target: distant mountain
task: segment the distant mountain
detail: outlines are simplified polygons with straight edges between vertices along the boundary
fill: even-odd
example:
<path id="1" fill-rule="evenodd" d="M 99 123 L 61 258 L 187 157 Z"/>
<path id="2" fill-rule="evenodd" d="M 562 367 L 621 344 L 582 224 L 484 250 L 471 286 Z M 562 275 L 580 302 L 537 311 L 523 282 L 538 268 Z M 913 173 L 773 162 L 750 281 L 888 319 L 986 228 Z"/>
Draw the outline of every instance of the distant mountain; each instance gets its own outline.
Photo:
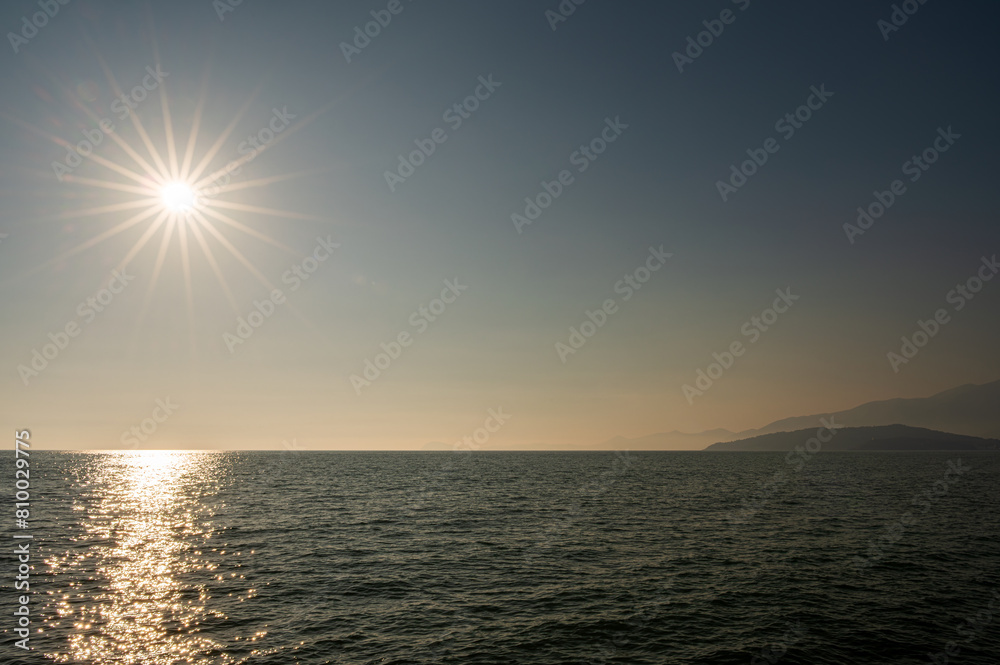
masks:
<path id="1" fill-rule="evenodd" d="M 717 429 L 698 433 L 685 433 L 676 431 L 653 434 L 631 439 L 619 436 L 602 443 L 598 448 L 605 449 L 637 451 L 642 450 L 700 450 L 713 443 L 720 441 L 728 441 L 738 436 L 737 434 L 725 429 Z"/>
<path id="2" fill-rule="evenodd" d="M 840 427 L 828 442 L 822 443 L 820 450 L 824 452 L 853 451 L 957 451 L 1000 450 L 1000 440 L 967 436 L 902 425 L 889 425 L 870 427 Z M 766 434 L 733 441 L 715 443 L 705 450 L 714 452 L 735 451 L 771 451 L 780 452 L 793 450 L 797 447 L 805 447 L 806 442 L 817 435 L 817 428 L 815 424 L 807 429 Z"/>
<path id="3" fill-rule="evenodd" d="M 898 424 L 945 433 L 1000 440 L 1000 380 L 982 385 L 970 384 L 948 390 L 926 398 L 900 398 L 866 403 L 848 410 L 787 418 L 773 422 L 763 427 L 735 433 L 724 429 L 719 429 L 696 433 L 664 432 L 631 439 L 619 436 L 604 442 L 599 448 L 625 450 L 693 450 L 702 449 L 715 443 L 748 439 L 759 435 L 819 428 L 819 419 L 832 417 L 837 424 L 852 427 L 872 427 Z"/>
<path id="4" fill-rule="evenodd" d="M 893 399 L 866 403 L 854 408 L 838 412 L 788 418 L 770 423 L 764 427 L 739 433 L 739 439 L 755 435 L 817 427 L 820 418 L 833 416 L 839 424 L 855 427 L 887 425 L 898 423 L 950 433 L 989 438 L 1000 438 L 1000 381 L 979 385 L 967 385 L 945 391 L 926 398 Z"/>

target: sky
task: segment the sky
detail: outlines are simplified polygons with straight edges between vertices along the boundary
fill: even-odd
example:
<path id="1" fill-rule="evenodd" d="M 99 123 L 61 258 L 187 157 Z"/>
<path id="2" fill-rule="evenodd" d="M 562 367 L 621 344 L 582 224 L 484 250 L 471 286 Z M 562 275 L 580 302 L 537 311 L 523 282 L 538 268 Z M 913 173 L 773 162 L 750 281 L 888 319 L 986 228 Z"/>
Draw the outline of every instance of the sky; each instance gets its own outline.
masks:
<path id="1" fill-rule="evenodd" d="M 992 257 L 999 254 L 997 162 L 996 3 L 905 3 L 838 2 L 527 2 L 284 2 L 70 0 L 65 6 L 16 0 L 0 7 L 6 49 L 0 56 L 0 190 L 5 204 L 0 215 L 0 396 L 7 430 L 30 429 L 37 447 L 57 449 L 594 449 L 612 437 L 759 427 L 783 417 L 844 409 L 872 400 L 918 396 L 997 379 L 1000 284 Z M 186 211 L 165 207 L 161 189 L 174 180 L 198 190 Z"/>

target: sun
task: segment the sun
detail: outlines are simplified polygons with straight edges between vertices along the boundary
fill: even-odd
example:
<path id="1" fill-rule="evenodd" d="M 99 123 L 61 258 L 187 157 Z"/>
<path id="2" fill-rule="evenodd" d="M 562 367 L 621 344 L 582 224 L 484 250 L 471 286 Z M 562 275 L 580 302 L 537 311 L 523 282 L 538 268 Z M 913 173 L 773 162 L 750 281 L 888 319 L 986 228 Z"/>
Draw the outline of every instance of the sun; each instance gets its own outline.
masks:
<path id="1" fill-rule="evenodd" d="M 171 213 L 182 214 L 188 213 L 192 211 L 196 208 L 198 200 L 197 194 L 194 188 L 186 182 L 180 181 L 172 181 L 163 185 L 160 189 L 160 199 L 165 209 Z"/>
<path id="2" fill-rule="evenodd" d="M 95 217 L 102 221 L 109 214 L 126 213 L 127 217 L 27 271 L 31 274 L 63 265 L 70 258 L 138 228 L 142 229 L 115 268 L 123 271 L 158 239 L 159 247 L 149 259 L 150 269 L 145 296 L 139 309 L 137 329 L 149 307 L 168 258 L 179 263 L 188 316 L 192 351 L 196 346 L 194 261 L 200 256 L 215 277 L 232 311 L 238 315 L 241 309 L 228 281 L 226 267 L 219 259 L 227 255 L 243 266 L 258 283 L 271 292 L 276 288 L 270 279 L 253 263 L 239 246 L 250 240 L 265 243 L 300 260 L 302 253 L 257 228 L 260 217 L 328 224 L 328 218 L 241 202 L 238 192 L 257 190 L 277 183 L 326 171 L 303 171 L 236 180 L 230 178 L 259 153 L 255 151 L 220 165 L 219 159 L 257 94 L 251 95 L 225 128 L 206 144 L 201 129 L 206 98 L 203 94 L 187 123 L 187 139 L 175 132 L 166 85 L 159 85 L 161 130 L 150 133 L 137 110 L 128 116 L 137 139 L 128 140 L 117 130 L 105 135 L 125 156 L 114 160 L 91 149 L 86 155 L 76 153 L 107 172 L 83 175 L 66 171 L 59 179 L 78 186 L 116 192 L 117 201 L 95 206 L 71 207 L 52 216 L 53 220 L 76 220 Z M 338 100 L 334 99 L 287 129 L 270 143 L 273 147 L 332 109 Z M 41 128 L 16 120 L 28 130 L 48 137 L 54 144 L 73 151 L 73 145 Z M 112 71 L 101 61 L 111 89 L 119 96 L 123 94 Z M 99 127 L 102 119 L 78 99 L 76 105 Z M 206 73 L 202 93 L 208 88 L 208 78 Z M 243 221 L 242 216 L 253 216 L 254 222 Z"/>

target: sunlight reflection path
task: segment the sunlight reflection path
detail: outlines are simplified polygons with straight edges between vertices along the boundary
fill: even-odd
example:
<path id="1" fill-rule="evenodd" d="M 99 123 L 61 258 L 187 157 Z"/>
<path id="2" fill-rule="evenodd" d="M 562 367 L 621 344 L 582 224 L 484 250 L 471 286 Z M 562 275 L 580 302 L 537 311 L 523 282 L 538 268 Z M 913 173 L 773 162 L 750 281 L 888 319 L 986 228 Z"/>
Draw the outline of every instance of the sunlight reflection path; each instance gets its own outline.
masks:
<path id="1" fill-rule="evenodd" d="M 57 662 L 117 663 L 232 663 L 222 645 L 200 634 L 200 625 L 207 620 L 227 618 L 206 608 L 210 595 L 206 583 L 217 566 L 202 556 L 201 547 L 211 536 L 211 507 L 198 500 L 204 478 L 213 476 L 216 454 L 185 454 L 147 451 L 103 456 L 91 470 L 95 494 L 75 502 L 74 511 L 87 511 L 80 549 L 48 561 L 54 574 L 72 578 L 56 603 L 58 617 L 54 622 L 72 623 L 67 653 L 53 656 Z"/>

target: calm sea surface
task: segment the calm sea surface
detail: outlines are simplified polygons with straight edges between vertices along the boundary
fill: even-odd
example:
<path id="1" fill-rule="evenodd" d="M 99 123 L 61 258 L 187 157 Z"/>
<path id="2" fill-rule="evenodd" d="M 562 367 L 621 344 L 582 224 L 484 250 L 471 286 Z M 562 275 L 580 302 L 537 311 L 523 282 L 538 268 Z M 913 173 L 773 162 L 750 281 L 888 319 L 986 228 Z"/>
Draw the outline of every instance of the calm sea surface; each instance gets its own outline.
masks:
<path id="1" fill-rule="evenodd" d="M 824 454 L 796 457 L 766 453 L 288 453 L 31 453 L 31 526 L 14 530 L 11 501 L 7 534 L 32 533 L 33 653 L 13 648 L 13 545 L 4 546 L 1 663 L 408 664 L 839 664 L 925 663 L 1000 664 L 1000 455 L 979 453 Z M 13 455 L 5 456 L 0 489 L 13 495 Z"/>

